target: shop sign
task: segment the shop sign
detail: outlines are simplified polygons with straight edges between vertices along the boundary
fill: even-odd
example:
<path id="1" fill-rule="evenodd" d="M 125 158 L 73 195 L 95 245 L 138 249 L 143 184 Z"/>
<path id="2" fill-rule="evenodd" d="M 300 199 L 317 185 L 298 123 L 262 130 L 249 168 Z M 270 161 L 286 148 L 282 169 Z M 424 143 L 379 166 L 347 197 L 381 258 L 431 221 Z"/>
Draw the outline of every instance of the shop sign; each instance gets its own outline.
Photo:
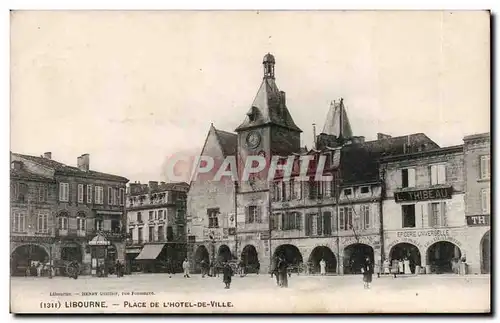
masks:
<path id="1" fill-rule="evenodd" d="M 450 234 L 450 230 L 448 229 L 433 229 L 429 230 L 419 230 L 403 231 L 399 231 L 396 233 L 398 238 L 412 238 L 430 236 L 430 237 L 439 236 L 449 236 Z"/>
<path id="2" fill-rule="evenodd" d="M 396 245 L 400 243 L 408 243 L 414 245 L 419 248 L 421 248 L 419 241 L 409 238 L 400 238 L 402 239 L 397 239 L 392 242 L 387 246 L 387 250 L 389 250 L 389 251 Z"/>
<path id="3" fill-rule="evenodd" d="M 440 188 L 420 190 L 397 192 L 394 193 L 395 199 L 396 203 L 397 202 L 422 201 L 444 199 L 451 199 L 453 192 L 453 188 L 452 186 L 444 188 Z"/>
<path id="4" fill-rule="evenodd" d="M 475 215 L 473 216 L 466 216 L 467 224 L 469 226 L 489 226 L 490 224 L 490 215 Z"/>
<path id="5" fill-rule="evenodd" d="M 424 246 L 424 248 L 427 248 L 433 244 L 439 242 L 443 241 L 447 241 L 453 243 L 458 246 L 461 247 L 461 242 L 455 238 L 448 236 L 444 237 L 436 237 L 427 242 Z"/>

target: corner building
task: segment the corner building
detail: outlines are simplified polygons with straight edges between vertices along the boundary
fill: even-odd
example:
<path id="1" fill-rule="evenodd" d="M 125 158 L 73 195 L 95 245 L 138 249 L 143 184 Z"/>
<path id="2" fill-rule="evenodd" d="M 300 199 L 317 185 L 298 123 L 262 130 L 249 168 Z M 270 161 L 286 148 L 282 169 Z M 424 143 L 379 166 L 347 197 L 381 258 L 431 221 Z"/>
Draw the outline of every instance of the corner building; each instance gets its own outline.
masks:
<path id="1" fill-rule="evenodd" d="M 391 261 L 409 258 L 411 271 L 415 273 L 417 266 L 425 268 L 426 273 L 436 273 L 457 272 L 458 268 L 454 263 L 467 253 L 468 237 L 464 214 L 465 208 L 464 149 L 463 145 L 441 148 L 387 157 L 381 160 L 381 173 L 384 180 L 386 196 L 383 202 L 383 225 L 384 257 Z"/>
<path id="2" fill-rule="evenodd" d="M 490 191 L 491 185 L 490 156 L 490 133 L 485 133 L 467 136 L 464 138 L 465 180 L 466 193 L 465 198 L 465 218 L 467 226 L 467 263 L 469 266 L 469 272 L 474 274 L 483 273 L 490 273 L 491 263 L 491 195 Z"/>

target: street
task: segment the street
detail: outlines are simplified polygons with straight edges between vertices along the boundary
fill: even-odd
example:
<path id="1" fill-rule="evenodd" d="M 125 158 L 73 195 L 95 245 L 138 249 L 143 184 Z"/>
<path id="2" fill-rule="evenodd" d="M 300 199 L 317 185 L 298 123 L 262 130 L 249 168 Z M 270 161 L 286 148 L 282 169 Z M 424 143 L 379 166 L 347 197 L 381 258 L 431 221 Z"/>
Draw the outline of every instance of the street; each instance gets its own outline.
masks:
<path id="1" fill-rule="evenodd" d="M 47 278 L 19 277 L 11 277 L 11 311 L 44 312 L 139 312 L 160 313 L 176 312 L 190 313 L 194 312 L 219 313 L 229 312 L 248 313 L 254 312 L 265 313 L 334 313 L 455 312 L 488 312 L 490 308 L 490 275 L 459 276 L 455 275 L 427 275 L 392 278 L 388 276 L 380 278 L 374 277 L 371 290 L 363 289 L 362 277 L 358 275 L 340 276 L 301 276 L 293 275 L 289 280 L 289 289 L 283 289 L 276 286 L 275 278 L 271 279 L 269 275 L 251 275 L 244 277 L 234 276 L 231 289 L 225 290 L 221 277 L 216 278 L 193 275 L 189 278 L 183 278 L 182 274 L 176 274 L 171 278 L 166 274 L 136 274 L 119 278 L 115 276 L 100 278 L 81 276 L 76 280 L 64 277 Z M 108 307 L 104 309 L 88 308 L 78 308 L 40 309 L 40 302 L 50 302 L 58 300 L 63 303 L 67 301 L 85 301 L 106 300 Z M 150 303 L 155 301 L 166 304 L 157 308 L 140 308 L 140 302 Z M 204 307 L 187 307 L 179 302 L 208 302 Z M 64 296 L 50 296 L 50 293 L 68 293 Z M 137 302 L 137 307 L 130 306 Z M 82 293 L 90 293 L 83 297 Z"/>

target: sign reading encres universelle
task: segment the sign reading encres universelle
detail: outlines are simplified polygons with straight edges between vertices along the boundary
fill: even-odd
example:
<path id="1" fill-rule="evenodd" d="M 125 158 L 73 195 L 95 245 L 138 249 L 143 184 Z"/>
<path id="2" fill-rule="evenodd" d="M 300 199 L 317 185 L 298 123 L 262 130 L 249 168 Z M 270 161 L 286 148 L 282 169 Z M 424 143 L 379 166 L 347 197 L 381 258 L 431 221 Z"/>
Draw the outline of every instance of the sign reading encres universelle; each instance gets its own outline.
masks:
<path id="1" fill-rule="evenodd" d="M 396 202 L 419 201 L 433 200 L 442 199 L 452 199 L 453 187 L 449 187 L 420 190 L 409 191 L 397 192 L 394 193 L 395 200 Z"/>

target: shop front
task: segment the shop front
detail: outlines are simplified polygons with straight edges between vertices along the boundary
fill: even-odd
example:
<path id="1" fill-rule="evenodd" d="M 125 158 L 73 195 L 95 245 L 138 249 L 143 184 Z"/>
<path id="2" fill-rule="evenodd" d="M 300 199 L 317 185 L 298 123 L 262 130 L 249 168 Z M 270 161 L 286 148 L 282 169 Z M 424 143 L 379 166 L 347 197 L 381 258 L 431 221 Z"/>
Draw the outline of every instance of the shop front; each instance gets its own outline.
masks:
<path id="1" fill-rule="evenodd" d="M 425 273 L 458 273 L 458 267 L 461 260 L 466 254 L 466 232 L 464 228 L 448 228 L 444 229 L 409 229 L 398 231 L 388 231 L 384 233 L 385 239 L 384 253 L 390 262 L 409 260 L 411 272 L 414 273 L 418 267 L 425 268 Z"/>
<path id="2" fill-rule="evenodd" d="M 91 255 L 91 275 L 99 277 L 106 277 L 111 269 L 113 268 L 114 260 L 116 257 L 116 248 L 112 245 L 110 241 L 106 239 L 103 235 L 97 234 L 93 239 L 89 241 L 88 245 L 90 249 Z"/>

